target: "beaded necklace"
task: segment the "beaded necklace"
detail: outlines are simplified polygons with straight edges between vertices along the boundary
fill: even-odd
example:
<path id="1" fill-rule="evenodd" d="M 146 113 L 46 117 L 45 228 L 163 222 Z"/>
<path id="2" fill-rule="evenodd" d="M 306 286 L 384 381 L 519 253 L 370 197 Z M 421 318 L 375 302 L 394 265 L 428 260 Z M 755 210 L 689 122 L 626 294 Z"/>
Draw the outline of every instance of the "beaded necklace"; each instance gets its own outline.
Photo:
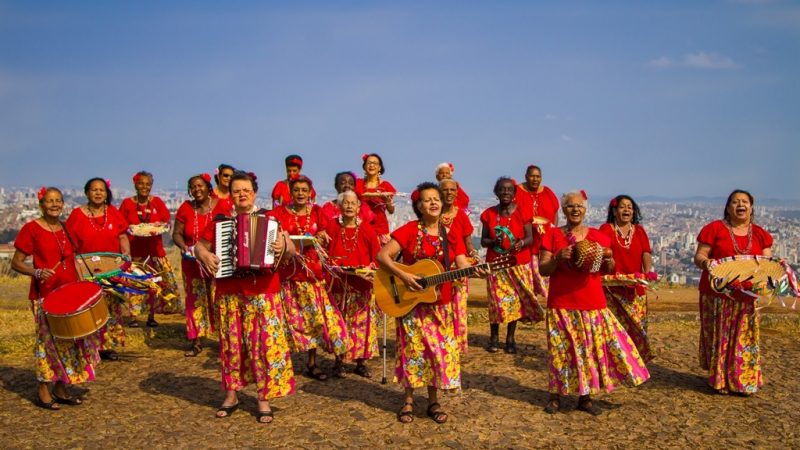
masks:
<path id="1" fill-rule="evenodd" d="M 620 227 L 615 222 L 613 226 L 615 230 L 615 237 L 619 245 L 626 249 L 630 249 L 631 244 L 634 233 L 635 225 L 631 224 L 628 232 L 624 236 Z M 622 238 L 622 241 L 619 239 Z"/>
<path id="2" fill-rule="evenodd" d="M 359 220 L 357 216 L 355 219 L 355 224 L 353 236 L 348 238 L 346 230 L 347 228 L 344 224 L 343 218 L 340 215 L 339 219 L 340 229 L 340 236 L 342 244 L 343 250 L 345 251 L 345 255 L 348 255 L 352 253 L 356 250 L 359 230 Z M 348 243 L 352 244 L 348 248 Z"/>
<path id="3" fill-rule="evenodd" d="M 442 259 L 443 255 L 443 247 L 441 244 L 441 240 L 440 236 L 430 236 L 426 228 L 421 221 L 418 222 L 417 242 L 414 250 L 414 254 L 417 260 L 432 257 L 424 253 L 425 251 L 423 245 L 423 238 L 430 245 L 434 247 L 435 251 L 435 259 Z"/>
<path id="4" fill-rule="evenodd" d="M 152 211 L 151 206 L 151 202 L 149 196 L 148 197 L 146 203 L 142 205 L 138 200 L 138 195 L 136 198 L 135 196 L 136 212 L 141 224 L 142 223 L 150 223 L 150 220 Z M 141 206 L 145 206 L 142 210 Z"/>
<path id="5" fill-rule="evenodd" d="M 734 250 L 738 255 L 749 254 L 751 253 L 752 243 L 752 223 L 748 224 L 747 243 L 743 250 L 739 248 L 736 237 L 734 233 L 732 225 L 727 221 L 725 221 L 725 225 L 728 229 L 733 246 Z"/>
<path id="6" fill-rule="evenodd" d="M 210 214 L 210 210 L 206 211 L 204 214 L 200 214 L 205 210 L 210 209 L 205 205 L 201 205 L 198 207 L 193 207 L 194 213 L 193 236 L 192 236 L 194 243 L 198 242 L 200 240 L 199 231 L 199 220 L 201 216 L 205 216 Z M 208 199 L 209 205 L 210 207 L 210 199 Z M 198 202 L 192 201 L 196 204 Z"/>
<path id="7" fill-rule="evenodd" d="M 66 265 L 65 261 L 66 257 L 65 253 L 66 241 L 66 235 L 64 231 L 65 240 L 63 241 L 59 238 L 57 234 L 55 229 L 50 225 L 50 223 L 45 220 L 48 228 L 51 232 L 59 248 L 60 254 L 60 263 L 64 269 L 66 269 Z M 63 232 L 63 226 L 62 229 Z"/>
<path id="8" fill-rule="evenodd" d="M 449 229 L 453 222 L 455 217 L 456 216 L 458 211 L 458 207 L 454 206 L 453 205 L 452 213 L 448 215 L 444 213 L 443 212 L 440 216 L 440 222 L 444 225 Z"/>
<path id="9" fill-rule="evenodd" d="M 299 216 L 299 211 L 296 211 L 292 208 L 287 208 L 293 215 L 297 234 L 304 235 L 307 231 L 310 226 L 311 222 L 310 213 L 309 208 L 307 203 L 303 208 L 306 213 L 301 217 L 305 218 L 303 227 L 300 224 Z"/>
<path id="10" fill-rule="evenodd" d="M 103 221 L 102 225 L 98 228 L 95 219 L 94 214 L 87 205 L 87 210 L 89 213 L 88 220 L 92 228 L 96 231 L 101 231 L 106 228 L 107 220 L 107 206 L 105 203 L 103 206 Z"/>

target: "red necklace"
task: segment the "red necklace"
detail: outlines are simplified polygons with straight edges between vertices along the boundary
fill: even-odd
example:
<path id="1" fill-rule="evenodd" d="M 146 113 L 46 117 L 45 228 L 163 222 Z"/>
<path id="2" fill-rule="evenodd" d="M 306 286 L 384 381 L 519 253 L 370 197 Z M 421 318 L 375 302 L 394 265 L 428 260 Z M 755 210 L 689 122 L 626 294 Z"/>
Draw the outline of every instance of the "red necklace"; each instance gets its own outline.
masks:
<path id="1" fill-rule="evenodd" d="M 615 236 L 616 240 L 619 245 L 626 249 L 630 249 L 631 244 L 635 229 L 635 225 L 630 223 L 630 227 L 627 233 L 624 236 L 620 227 L 614 222 Z M 619 239 L 622 238 L 622 241 Z"/>
<path id="2" fill-rule="evenodd" d="M 417 260 L 428 258 L 435 256 L 435 258 L 441 260 L 443 256 L 443 247 L 441 244 L 440 236 L 433 236 L 429 235 L 426 227 L 424 227 L 421 221 L 418 224 L 417 242 L 414 252 L 414 254 Z M 427 255 L 423 245 L 423 239 L 431 246 L 435 248 L 434 255 Z"/>
<path id="3" fill-rule="evenodd" d="M 304 224 L 301 226 L 299 217 L 300 219 L 299 211 L 296 211 L 292 208 L 287 208 L 293 215 L 296 229 L 296 233 L 301 235 L 305 235 L 309 228 L 311 228 L 311 223 L 310 212 L 307 204 L 303 208 L 306 214 L 302 216 L 304 219 Z"/>
<path id="4" fill-rule="evenodd" d="M 726 221 L 725 224 L 729 231 L 734 250 L 738 255 L 750 254 L 752 247 L 752 223 L 748 224 L 747 243 L 744 249 L 740 249 L 738 245 L 736 237 L 734 233 L 732 225 Z"/>
<path id="5" fill-rule="evenodd" d="M 354 253 L 356 249 L 359 229 L 358 228 L 358 223 L 356 226 L 352 228 L 354 231 L 352 237 L 348 237 L 346 231 L 348 228 L 341 224 L 340 231 L 340 235 L 342 246 L 346 256 Z"/>
<path id="6" fill-rule="evenodd" d="M 138 195 L 135 200 L 136 206 L 136 212 L 139 219 L 140 223 L 150 223 L 151 214 L 152 212 L 150 199 L 148 196 L 147 202 L 143 204 L 138 201 Z"/>
<path id="7" fill-rule="evenodd" d="M 89 213 L 88 220 L 92 228 L 96 231 L 101 231 L 105 229 L 107 222 L 107 205 L 103 204 L 103 220 L 102 224 L 98 229 L 94 215 L 94 214 L 87 205 L 87 212 Z"/>
<path id="8" fill-rule="evenodd" d="M 206 205 L 201 205 L 198 207 L 193 207 L 194 211 L 194 220 L 193 233 L 195 233 L 191 237 L 193 241 L 193 244 L 200 240 L 199 231 L 199 220 L 201 216 L 205 217 L 206 215 L 210 214 L 211 210 L 207 210 L 204 214 L 201 214 L 204 210 L 209 209 Z M 192 201 L 196 204 L 198 202 Z M 209 201 L 209 205 L 210 207 L 210 198 Z"/>
<path id="9" fill-rule="evenodd" d="M 61 231 L 64 236 L 64 240 L 60 239 L 55 229 L 51 226 L 49 222 L 45 221 L 55 240 L 59 248 L 60 254 L 60 263 L 66 270 L 66 265 L 65 261 L 66 257 L 65 253 L 66 243 L 66 235 L 62 226 Z"/>

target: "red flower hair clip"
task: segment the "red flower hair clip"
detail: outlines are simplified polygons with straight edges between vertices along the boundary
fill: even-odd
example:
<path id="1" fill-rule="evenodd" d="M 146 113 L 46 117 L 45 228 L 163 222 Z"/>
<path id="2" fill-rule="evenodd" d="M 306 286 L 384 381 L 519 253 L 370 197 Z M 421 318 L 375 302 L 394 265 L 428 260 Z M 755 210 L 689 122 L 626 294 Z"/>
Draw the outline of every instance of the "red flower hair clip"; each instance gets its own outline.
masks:
<path id="1" fill-rule="evenodd" d="M 361 155 L 361 157 L 362 161 L 366 161 L 369 156 L 369 154 L 365 153 Z"/>
<path id="2" fill-rule="evenodd" d="M 614 198 L 610 201 L 610 205 L 612 208 L 616 208 L 618 204 L 618 202 L 616 198 Z"/>
<path id="3" fill-rule="evenodd" d="M 410 198 L 412 202 L 413 203 L 417 203 L 415 202 L 419 201 L 420 195 L 420 191 L 415 189 L 411 194 Z"/>
<path id="4" fill-rule="evenodd" d="M 214 170 L 214 175 L 219 175 L 219 170 L 220 169 L 216 168 Z"/>
<path id="5" fill-rule="evenodd" d="M 37 198 L 40 202 L 44 197 L 45 195 L 47 190 L 45 186 L 42 186 L 37 193 Z"/>
<path id="6" fill-rule="evenodd" d="M 138 183 L 141 177 L 141 175 L 140 173 L 136 173 L 132 178 L 134 184 Z"/>
<path id="7" fill-rule="evenodd" d="M 204 174 L 201 174 L 201 178 L 206 182 L 209 183 L 211 182 L 211 178 L 210 174 L 206 173 L 202 173 Z"/>
<path id="8" fill-rule="evenodd" d="M 255 182 L 257 179 L 257 177 L 255 173 L 253 172 L 247 172 L 248 176 Z"/>
<path id="9" fill-rule="evenodd" d="M 106 185 L 109 190 L 111 189 L 111 180 L 109 179 L 105 179 L 104 181 Z"/>
<path id="10" fill-rule="evenodd" d="M 583 190 L 581 190 L 579 191 L 581 195 L 584 200 L 588 200 L 588 197 L 585 191 Z"/>
<path id="11" fill-rule="evenodd" d="M 454 165 L 453 164 L 448 162 L 448 166 L 452 174 L 453 173 L 455 172 L 454 167 Z"/>

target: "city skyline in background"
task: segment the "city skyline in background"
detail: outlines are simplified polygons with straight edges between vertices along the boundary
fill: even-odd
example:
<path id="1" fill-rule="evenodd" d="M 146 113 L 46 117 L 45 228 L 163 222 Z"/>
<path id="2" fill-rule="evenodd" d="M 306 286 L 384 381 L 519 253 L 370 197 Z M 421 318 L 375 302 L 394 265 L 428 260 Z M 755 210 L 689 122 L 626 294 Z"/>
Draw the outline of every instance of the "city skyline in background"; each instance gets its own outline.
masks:
<path id="1" fill-rule="evenodd" d="M 800 4 L 778 0 L 645 3 L 630 2 L 433 2 L 228 2 L 0 2 L 0 186 L 82 186 L 86 179 L 99 175 L 128 190 L 133 173 L 144 168 L 154 173 L 156 189 L 182 188 L 190 174 L 212 171 L 221 161 L 258 173 L 263 196 L 283 174 L 283 156 L 299 152 L 307 162 L 304 171 L 323 190 L 331 189 L 334 172 L 360 169 L 360 154 L 377 152 L 385 159 L 387 180 L 406 193 L 418 182 L 433 178 L 434 167 L 443 160 L 455 163 L 455 176 L 469 194 L 489 194 L 496 178 L 505 174 L 521 181 L 528 163 L 543 167 L 544 183 L 558 193 L 581 188 L 597 199 L 624 192 L 639 198 L 725 197 L 734 187 L 748 189 L 759 199 L 800 199 L 800 127 Z"/>

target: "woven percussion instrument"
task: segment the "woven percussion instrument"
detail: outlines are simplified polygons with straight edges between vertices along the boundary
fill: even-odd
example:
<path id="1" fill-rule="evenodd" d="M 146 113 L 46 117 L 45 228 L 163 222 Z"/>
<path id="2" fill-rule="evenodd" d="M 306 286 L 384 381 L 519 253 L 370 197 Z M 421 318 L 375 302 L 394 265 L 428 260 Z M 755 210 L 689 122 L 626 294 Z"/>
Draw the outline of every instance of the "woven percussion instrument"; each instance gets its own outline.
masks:
<path id="1" fill-rule="evenodd" d="M 586 239 L 576 243 L 574 247 L 571 260 L 573 264 L 578 270 L 591 273 L 599 272 L 602 265 L 603 258 L 607 251 L 599 243 Z"/>
<path id="2" fill-rule="evenodd" d="M 162 223 L 149 223 L 131 224 L 128 229 L 128 234 L 133 236 L 146 237 L 160 235 L 169 231 L 170 227 L 169 223 Z"/>

